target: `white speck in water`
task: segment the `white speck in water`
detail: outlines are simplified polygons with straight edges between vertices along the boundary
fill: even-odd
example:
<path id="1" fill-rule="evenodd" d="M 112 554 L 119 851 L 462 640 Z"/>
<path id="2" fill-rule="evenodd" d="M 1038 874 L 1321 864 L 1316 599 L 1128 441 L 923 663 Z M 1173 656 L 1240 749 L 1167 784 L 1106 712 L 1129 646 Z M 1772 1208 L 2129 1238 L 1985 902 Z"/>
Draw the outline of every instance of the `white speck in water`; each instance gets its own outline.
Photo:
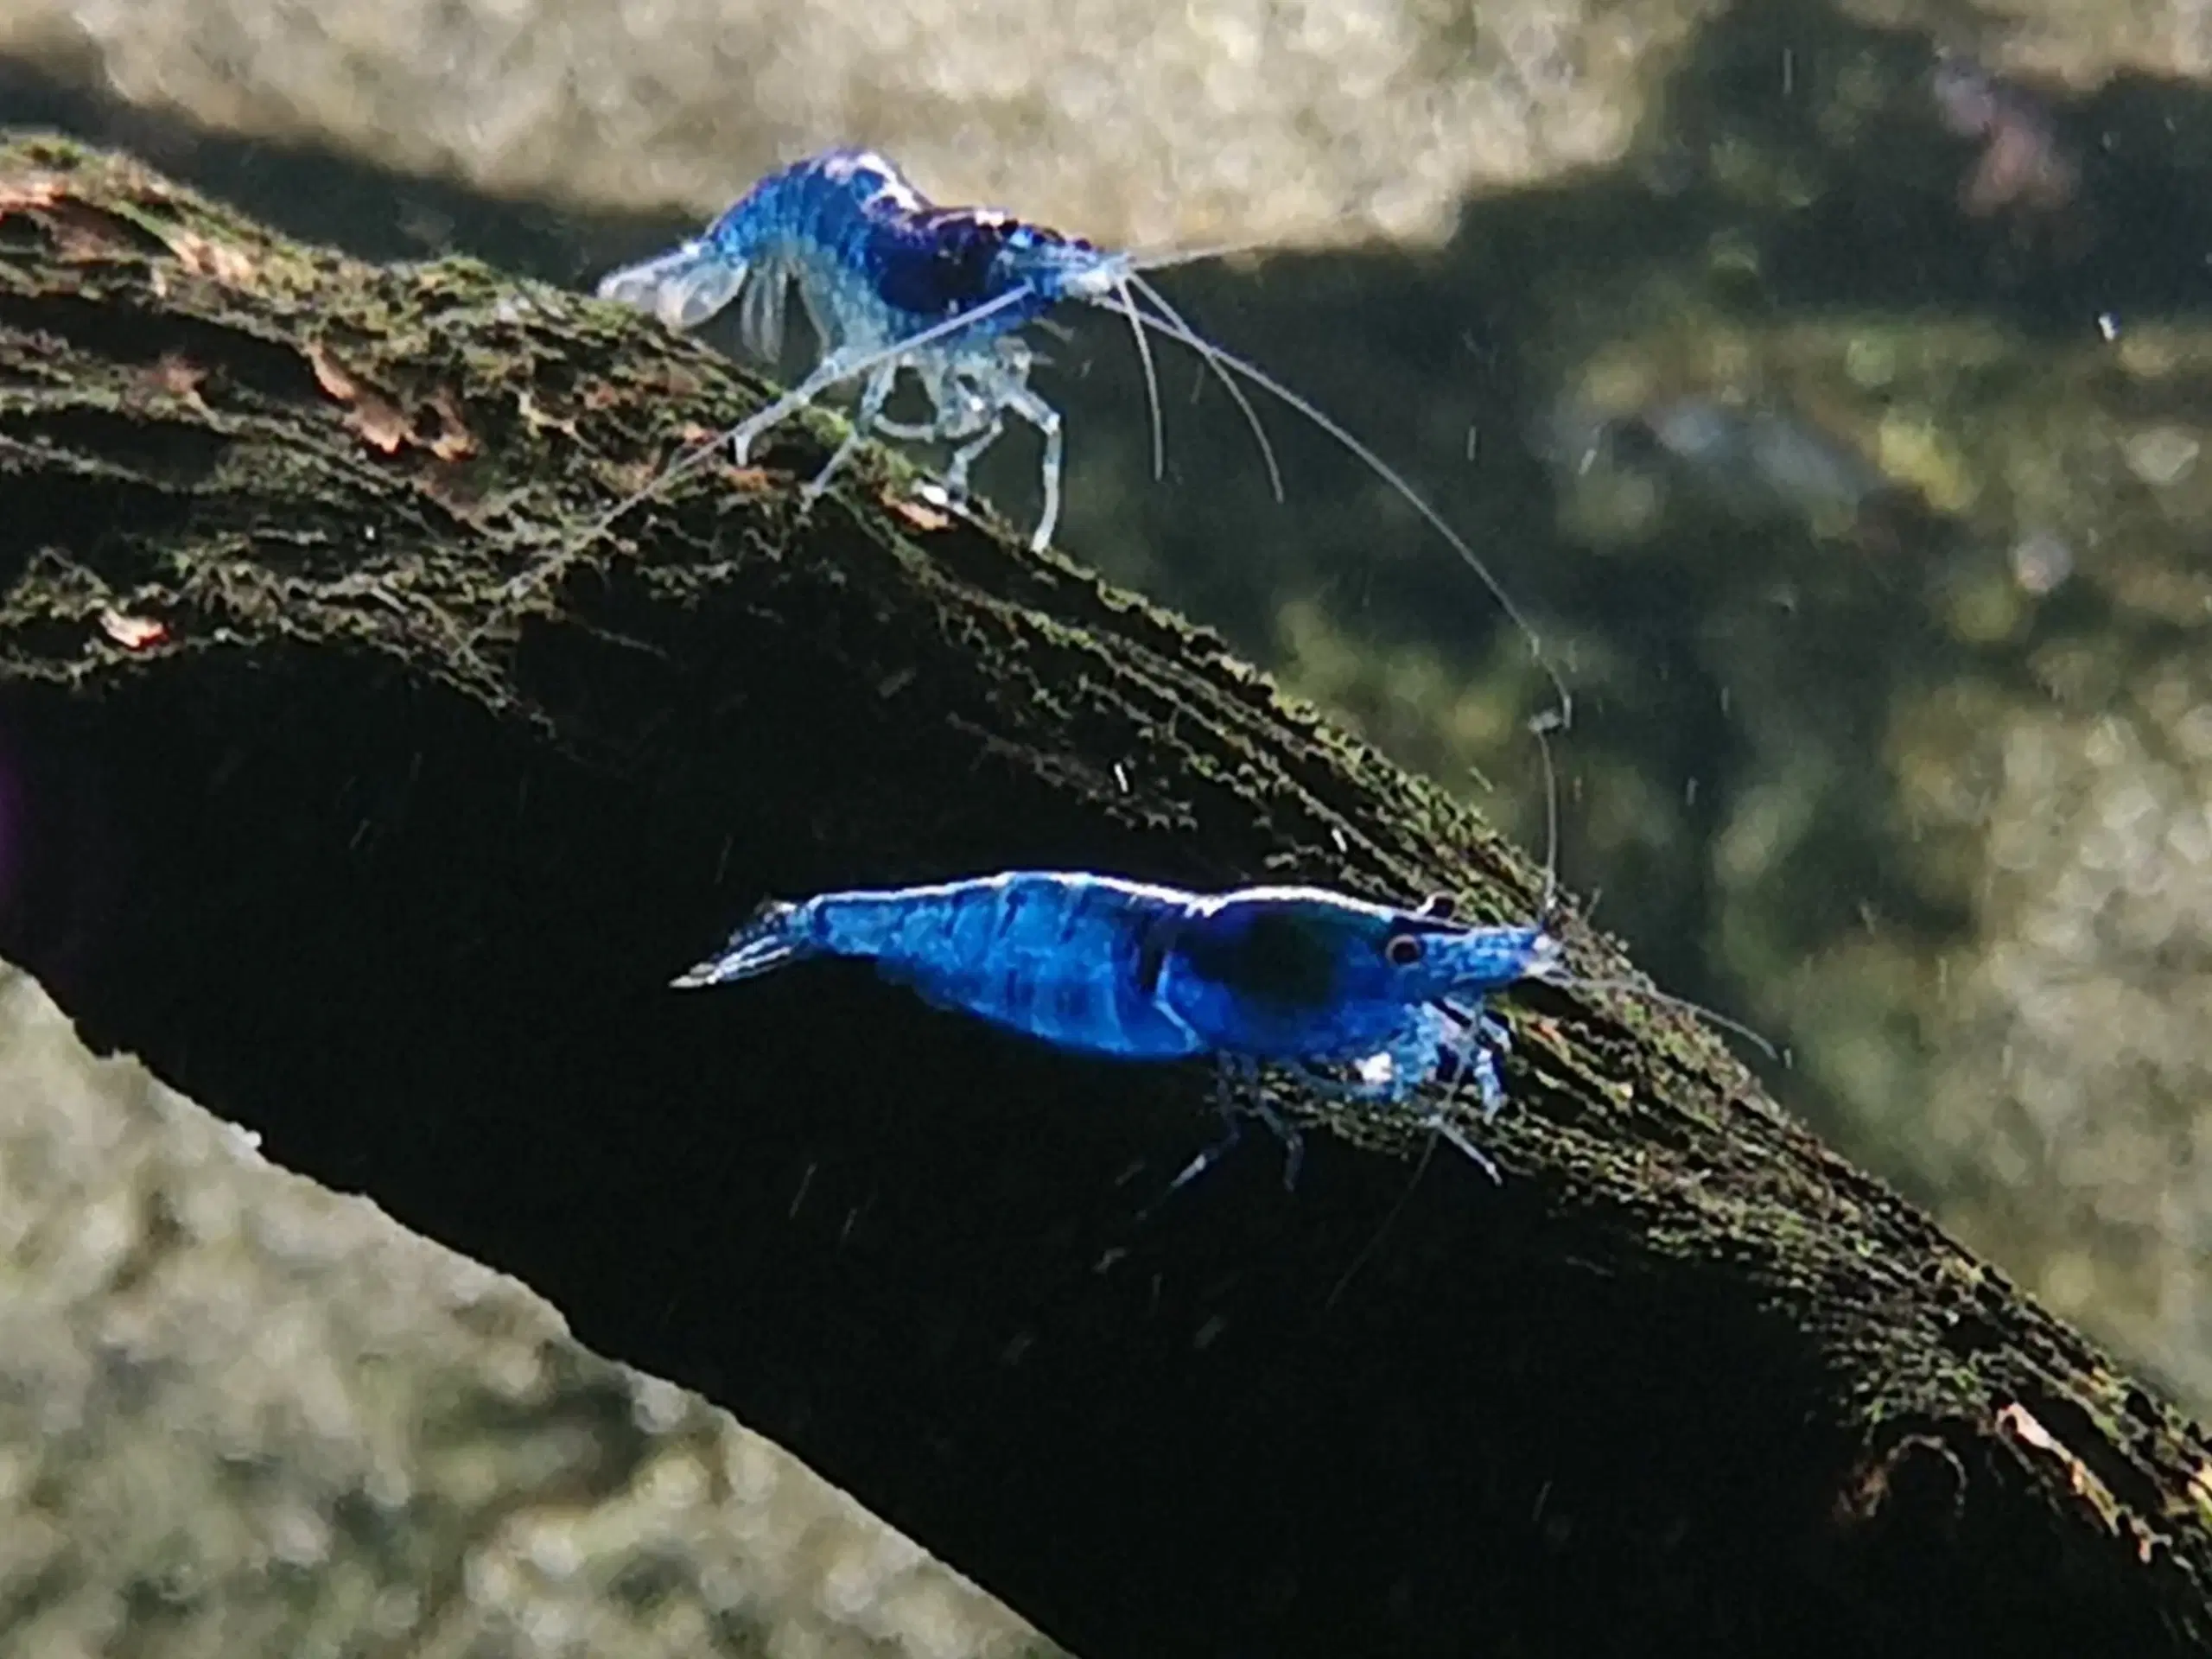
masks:
<path id="1" fill-rule="evenodd" d="M 2131 435 L 2121 446 L 2128 469 L 2142 481 L 2155 487 L 2167 487 L 2178 482 L 2194 467 L 2202 450 L 2197 438 L 2181 428 L 2159 424 Z"/>
<path id="2" fill-rule="evenodd" d="M 1131 787 L 1126 768 L 1121 762 L 1115 762 L 1113 768 L 1114 776 L 1122 793 L 1127 794 L 1130 792 Z"/>
<path id="3" fill-rule="evenodd" d="M 2120 332 L 2120 323 L 2116 313 L 2107 311 L 2099 314 L 2096 319 L 2096 326 L 2101 337 L 2108 343 L 2117 340 Z"/>
<path id="4" fill-rule="evenodd" d="M 2074 558 L 2069 544 L 2056 532 L 2045 529 L 2031 531 L 2012 547 L 2009 557 L 2015 580 L 2024 590 L 2036 594 L 2048 594 L 2065 581 L 2073 570 Z"/>

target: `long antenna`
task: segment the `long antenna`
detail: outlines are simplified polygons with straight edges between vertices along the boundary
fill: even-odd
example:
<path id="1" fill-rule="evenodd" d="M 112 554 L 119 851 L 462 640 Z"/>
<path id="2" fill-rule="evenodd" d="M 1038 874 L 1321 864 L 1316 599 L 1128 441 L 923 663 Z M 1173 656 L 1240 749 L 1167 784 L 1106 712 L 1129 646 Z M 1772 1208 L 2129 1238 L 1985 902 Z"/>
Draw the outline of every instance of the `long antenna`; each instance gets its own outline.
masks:
<path id="1" fill-rule="evenodd" d="M 1274 500 L 1283 502 L 1286 495 L 1281 473 L 1271 441 L 1249 400 L 1220 359 L 1224 354 L 1188 325 L 1157 289 L 1140 276 L 1132 276 L 1121 286 L 1125 300 L 1132 289 L 1142 294 L 1179 328 L 1181 339 L 1198 351 L 1207 368 L 1224 386 L 1243 414 L 1260 448 Z M 1157 321 L 1130 305 L 1131 315 L 1148 321 Z"/>
<path id="2" fill-rule="evenodd" d="M 1164 431 L 1156 372 L 1147 334 L 1127 282 L 1115 289 L 1121 298 L 1139 356 L 1144 378 L 1152 441 L 1152 465 L 1155 482 L 1164 478 L 1165 447 Z"/>
<path id="3" fill-rule="evenodd" d="M 1558 776 L 1548 738 L 1552 724 L 1548 712 L 1529 721 L 1529 729 L 1538 743 L 1545 775 L 1546 837 L 1545 883 L 1536 923 L 1541 927 L 1550 916 L 1556 900 L 1560 823 Z"/>
<path id="4" fill-rule="evenodd" d="M 1790 1064 L 1789 1053 L 1758 1029 L 1701 1003 L 1627 980 L 1586 978 L 1562 972 L 1536 976 L 1541 982 L 1567 987 L 1613 991 L 1700 1015 L 1754 1044 L 1767 1058 L 1784 1065 Z M 1547 848 L 1544 893 L 1536 923 L 1541 927 L 1557 900 L 1557 858 L 1560 822 L 1558 779 L 1548 736 L 1554 725 L 1552 710 L 1531 719 L 1528 728 L 1537 741 L 1543 761 L 1546 783 L 1546 829 Z"/>
<path id="5" fill-rule="evenodd" d="M 1548 974 L 1531 976 L 1541 982 L 1568 988 L 1615 992 L 1698 1015 L 1752 1043 L 1770 1059 L 1786 1066 L 1792 1064 L 1789 1052 L 1752 1027 L 1701 1003 L 1628 980 L 1580 977 L 1570 974 Z"/>
<path id="6" fill-rule="evenodd" d="M 1147 272 L 1249 254 L 1280 251 L 1279 245 L 1261 238 L 1244 240 L 1147 251 L 1131 251 L 1127 255 L 1129 269 L 1136 272 Z"/>
<path id="7" fill-rule="evenodd" d="M 1556 697 L 1554 726 L 1563 730 L 1572 725 L 1573 696 L 1560 672 L 1550 659 L 1532 622 L 1476 551 L 1411 485 L 1372 448 L 1313 403 L 1252 363 L 1200 337 L 1169 309 L 1161 315 L 1140 312 L 1146 322 L 1215 364 L 1258 386 L 1306 418 L 1370 468 L 1447 543 L 1483 583 L 1529 643 L 1532 656 L 1549 683 Z M 1153 285 L 1132 276 L 1129 284 L 1157 304 L 1166 304 Z"/>

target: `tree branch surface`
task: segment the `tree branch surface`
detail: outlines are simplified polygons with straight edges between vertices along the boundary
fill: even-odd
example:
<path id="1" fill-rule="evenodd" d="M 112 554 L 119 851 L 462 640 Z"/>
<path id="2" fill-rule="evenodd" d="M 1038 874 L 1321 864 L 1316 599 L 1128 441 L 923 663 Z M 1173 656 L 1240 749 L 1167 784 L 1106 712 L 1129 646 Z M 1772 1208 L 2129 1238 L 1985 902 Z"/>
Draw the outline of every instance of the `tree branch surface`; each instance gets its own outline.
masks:
<path id="1" fill-rule="evenodd" d="M 406 1231 L 363 1198 L 338 1196 L 264 1161 L 238 1132 L 162 1086 L 127 1057 L 97 1061 L 29 976 L 0 965 L 0 1433 L 11 1479 L 0 1523 L 0 1653 L 30 1656 L 119 1651 L 283 1656 L 378 1650 L 431 1656 L 589 1650 L 658 1659 L 799 1650 L 837 1659 L 1050 1659 L 1054 1651 L 1009 1613 L 773 1446 L 695 1396 L 582 1351 L 550 1307 L 519 1285 Z"/>
<path id="2" fill-rule="evenodd" d="M 1483 919 L 1526 918 L 1541 883 L 1474 815 L 1283 696 L 1214 637 L 922 498 L 911 465 L 874 448 L 810 514 L 796 499 L 838 429 L 826 412 L 784 430 L 747 469 L 705 466 L 575 554 L 571 535 L 761 395 L 733 364 L 620 310 L 456 261 L 381 269 L 288 242 L 119 158 L 30 138 L 0 149 L 0 759 L 8 816 L 0 948 L 38 973 L 85 1029 L 265 1135 L 270 1154 L 532 1283 L 598 1348 L 705 1389 L 1084 1655 L 1583 1654 L 2212 1651 L 2212 1450 L 2201 1433 L 1893 1193 L 1825 1150 L 1694 1023 L 1611 995 L 1539 988 L 1508 999 L 1510 1110 L 1478 1135 L 1507 1173 L 1495 1188 L 1406 1116 L 1287 1097 L 1314 1144 L 1294 1192 L 1262 1138 L 1154 1214 L 1148 1201 L 1213 1129 L 1205 1073 L 1085 1064 L 1005 1039 L 836 968 L 684 998 L 660 988 L 760 897 L 1027 867 L 1091 868 L 1198 886 L 1289 879 L 1398 899 L 1451 890 Z M 1614 944 L 1567 921 L 1580 972 L 1626 972 Z"/>

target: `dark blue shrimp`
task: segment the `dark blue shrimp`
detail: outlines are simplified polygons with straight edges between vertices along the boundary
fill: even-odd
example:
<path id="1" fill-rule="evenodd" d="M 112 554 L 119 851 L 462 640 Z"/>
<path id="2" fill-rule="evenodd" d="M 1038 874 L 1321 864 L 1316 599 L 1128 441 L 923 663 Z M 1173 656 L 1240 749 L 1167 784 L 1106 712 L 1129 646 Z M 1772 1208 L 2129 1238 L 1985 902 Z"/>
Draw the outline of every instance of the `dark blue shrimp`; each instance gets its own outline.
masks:
<path id="1" fill-rule="evenodd" d="M 676 980 L 680 988 L 723 983 L 814 957 L 861 957 L 929 1000 L 1074 1052 L 1144 1061 L 1212 1056 L 1222 1061 L 1224 1088 L 1273 1063 L 1345 1097 L 1395 1103 L 1441 1075 L 1474 1081 L 1487 1118 L 1503 1103 L 1495 1052 L 1509 1045 L 1505 1028 L 1484 1011 L 1486 995 L 1526 979 L 1554 977 L 1562 963 L 1557 942 L 1541 928 L 1465 926 L 1436 906 L 1404 911 L 1312 888 L 1261 887 L 1212 896 L 1084 873 L 1014 872 L 932 887 L 827 893 L 799 903 L 767 903 L 721 952 Z M 1298 1136 L 1263 1106 L 1247 1103 L 1292 1148 L 1286 1178 L 1295 1178 Z M 1438 1110 L 1428 1120 L 1484 1169 L 1495 1168 Z M 1225 1145 L 1193 1160 L 1175 1185 L 1190 1180 L 1226 1149 Z M 1345 1068 L 1349 1077 L 1324 1077 L 1314 1066 Z"/>
<path id="2" fill-rule="evenodd" d="M 600 520 L 582 538 L 588 543 L 627 510 L 728 442 L 741 465 L 757 437 L 842 382 L 860 381 L 859 405 L 850 431 L 803 494 L 810 501 L 868 433 L 955 445 L 944 482 L 953 497 L 965 495 L 971 464 L 1001 436 L 1008 413 L 1027 421 L 1043 435 L 1042 510 L 1031 544 L 1047 546 L 1058 517 L 1063 448 L 1059 413 L 1027 384 L 1034 355 L 1018 331 L 1065 301 L 1117 311 L 1129 322 L 1141 357 L 1153 420 L 1154 475 L 1164 468 L 1158 397 L 1147 330 L 1192 348 L 1234 398 L 1257 437 L 1277 499 L 1283 494 L 1280 467 L 1239 379 L 1262 388 L 1319 427 L 1404 499 L 1479 577 L 1525 638 L 1556 695 L 1556 723 L 1570 723 L 1572 698 L 1531 624 L 1477 553 L 1401 475 L 1346 429 L 1266 372 L 1201 338 L 1142 273 L 1204 256 L 1186 252 L 1148 257 L 1112 250 L 988 208 L 938 207 L 926 200 L 887 159 L 868 151 L 841 148 L 772 173 L 697 237 L 664 255 L 610 273 L 598 295 L 648 310 L 675 328 L 691 328 L 741 299 L 741 330 L 749 347 L 766 357 L 780 344 L 785 295 L 795 285 L 819 339 L 822 357 L 799 385 L 681 461 Z M 914 372 L 934 410 L 925 423 L 896 424 L 883 413 L 902 370 Z"/>

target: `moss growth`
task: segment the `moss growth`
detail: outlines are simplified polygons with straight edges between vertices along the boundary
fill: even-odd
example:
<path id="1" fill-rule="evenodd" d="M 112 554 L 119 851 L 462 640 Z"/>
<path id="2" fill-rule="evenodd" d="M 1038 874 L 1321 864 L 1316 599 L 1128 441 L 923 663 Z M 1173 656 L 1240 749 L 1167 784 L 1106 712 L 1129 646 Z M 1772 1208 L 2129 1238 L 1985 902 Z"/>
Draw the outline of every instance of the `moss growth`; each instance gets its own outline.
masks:
<path id="1" fill-rule="evenodd" d="M 2191 1487 L 2212 1448 L 2162 1406 L 2119 1435 L 2105 1358 L 1784 1116 L 1707 1033 L 1622 996 L 1538 988 L 1512 1000 L 1511 1111 L 1480 1132 L 1515 1179 L 1437 1212 L 1433 1274 L 1376 1273 L 1337 1303 L 1352 1244 L 1324 1206 L 1218 1199 L 1268 1287 L 1217 1353 L 1124 1302 L 1085 1224 L 1143 1114 L 1188 1128 L 1207 1102 L 1204 1078 L 1002 1056 L 960 1026 L 831 992 L 720 1004 L 712 1020 L 634 1002 L 739 896 L 1020 865 L 1109 868 L 1203 886 L 1268 876 L 1374 893 L 1469 892 L 1478 914 L 1526 916 L 1541 876 L 1467 806 L 1314 717 L 1200 629 L 986 527 L 902 514 L 901 469 L 875 456 L 806 518 L 794 499 L 823 443 L 785 432 L 739 484 L 706 467 L 582 549 L 563 540 L 677 446 L 751 408 L 759 389 L 711 354 L 592 302 L 500 283 L 465 261 L 385 271 L 286 244 L 126 163 L 36 143 L 0 150 L 0 402 L 22 505 L 0 535 L 0 655 L 11 730 L 53 766 L 106 764 L 138 861 L 137 899 L 65 992 L 98 1028 L 250 1105 L 329 1099 L 333 1122 L 408 1109 L 416 1128 L 465 1121 L 517 1173 L 455 1198 L 452 1158 L 402 1159 L 385 1174 L 461 1238 L 524 1239 L 625 1341 L 665 1342 L 620 1263 L 582 1249 L 551 1193 L 661 1147 L 622 1220 L 696 1278 L 719 1365 L 765 1389 L 782 1351 L 819 1354 L 791 1433 L 879 1446 L 887 1399 L 919 1420 L 868 1472 L 901 1504 L 947 1504 L 938 1441 L 1009 1484 L 1071 1458 L 1064 1536 L 1016 1505 L 934 1510 L 980 1556 L 1077 1610 L 1074 1634 L 1115 1632 L 1129 1565 L 1205 1608 L 1214 1646 L 1330 1652 L 1382 1605 L 1346 1565 L 1381 1520 L 1437 1608 L 1477 1592 L 1485 1630 L 1541 1647 L 1576 1629 L 1802 1637 L 1802 1652 L 1853 1651 L 1910 1619 L 1931 1644 L 2003 1639 L 2025 1653 L 2098 1637 L 2142 1653 L 2202 1648 L 2212 1550 Z M 856 1286 L 838 1238 L 806 1234 L 779 1175 L 832 1133 L 851 1158 L 895 1141 L 897 1246 Z M 1396 1159 L 1337 1166 L 1375 1199 L 1430 1145 L 1409 1114 L 1293 1101 L 1300 1114 Z M 1075 1406 L 1006 1362 L 1006 1335 L 1051 1324 L 1024 1274 L 1044 1262 L 1085 1287 L 1058 1356 Z M 1281 1618 L 1196 1587 L 1251 1538 L 1340 1620 Z M 1179 1490 L 1230 1507 L 1131 1543 L 1113 1508 L 1160 1443 L 1179 1446 Z M 1563 1468 L 1601 1547 L 1560 1566 L 1530 1507 Z M 1147 1241 L 1197 1331 L 1223 1328 L 1198 1282 L 1206 1244 Z M 1362 1452 L 1280 1500 L 1281 1435 Z M 1578 969 L 1629 972 L 1615 944 L 1567 918 Z M 2087 1503 L 2014 1407 L 2094 1475 L 2109 1503 Z M 704 1252 L 653 1230 L 703 1211 L 728 1227 Z M 684 1145 L 604 1128 L 683 1109 Z M 821 1307 L 865 1308 L 866 1338 L 823 1334 Z M 135 649 L 99 625 L 108 611 L 167 630 Z M 1246 1414 L 1271 1433 L 1183 1436 Z M 1357 1332 L 1313 1332 L 1324 1292 Z M 694 1147 L 741 1132 L 721 1175 Z M 1009 1214 L 1035 1230 L 975 1254 Z M 1017 1136 L 1023 1179 L 985 1160 Z M 1632 1548 L 1688 1524 L 1680 1552 Z M 1378 1415 L 1429 1436 L 1375 1440 Z M 127 402 L 154 370 L 166 402 Z"/>

